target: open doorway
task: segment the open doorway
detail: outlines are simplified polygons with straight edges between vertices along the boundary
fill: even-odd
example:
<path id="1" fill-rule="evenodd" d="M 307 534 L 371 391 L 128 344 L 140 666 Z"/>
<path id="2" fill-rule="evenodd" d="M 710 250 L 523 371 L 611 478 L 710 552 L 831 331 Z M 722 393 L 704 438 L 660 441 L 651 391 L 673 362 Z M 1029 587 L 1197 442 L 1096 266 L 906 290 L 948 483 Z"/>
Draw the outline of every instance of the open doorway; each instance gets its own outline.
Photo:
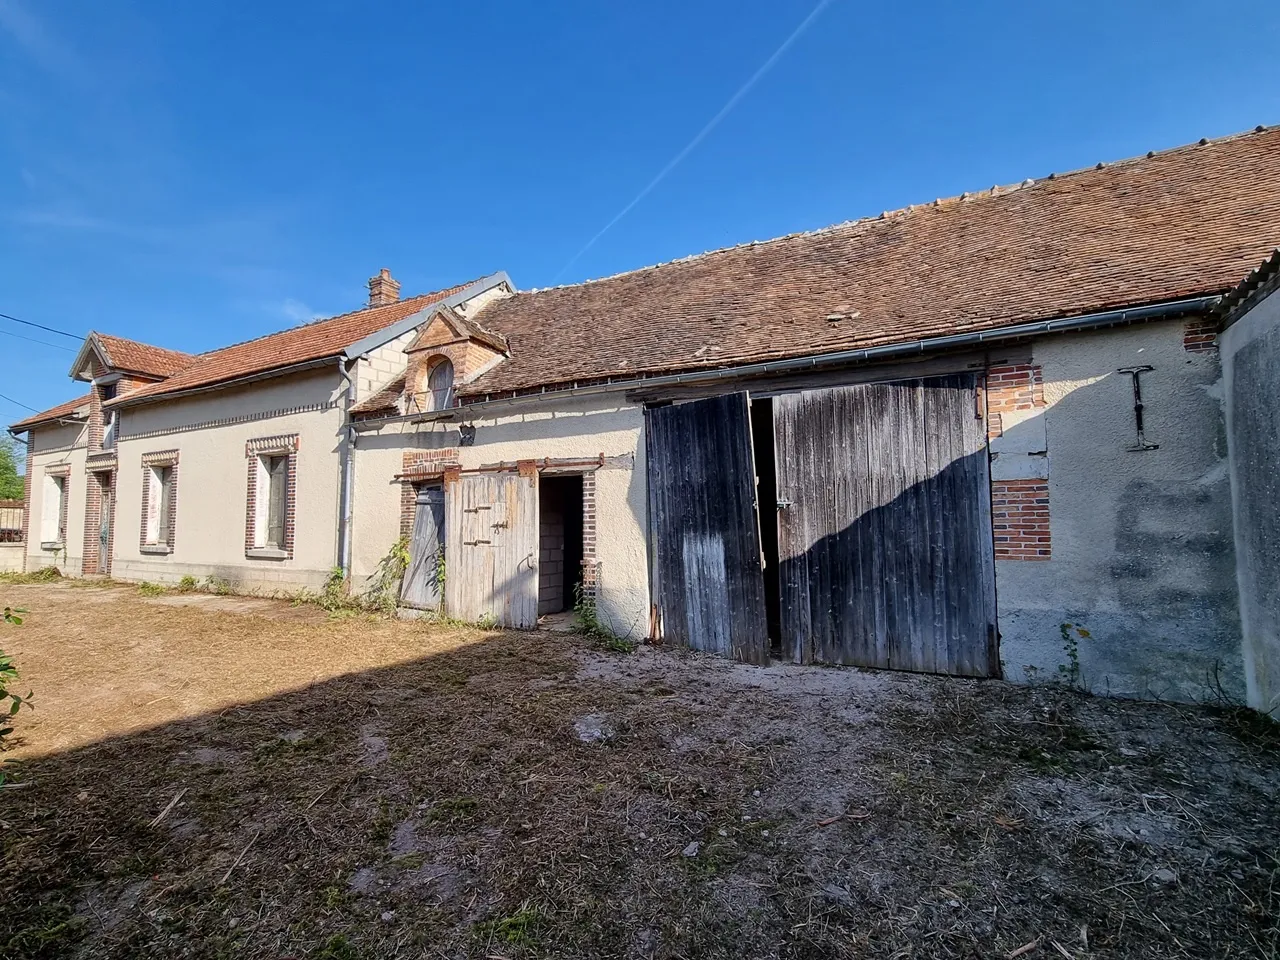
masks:
<path id="1" fill-rule="evenodd" d="M 751 428 L 756 478 L 756 499 L 761 544 L 767 629 L 772 657 L 781 657 L 781 623 L 777 510 L 775 449 L 773 425 L 773 401 L 771 397 L 760 397 L 752 395 L 750 401 Z"/>
<path id="2" fill-rule="evenodd" d="M 542 474 L 539 486 L 539 587 L 537 612 L 539 616 L 559 613 L 573 609 L 582 574 L 583 544 L 583 484 L 581 475 L 554 475 Z"/>

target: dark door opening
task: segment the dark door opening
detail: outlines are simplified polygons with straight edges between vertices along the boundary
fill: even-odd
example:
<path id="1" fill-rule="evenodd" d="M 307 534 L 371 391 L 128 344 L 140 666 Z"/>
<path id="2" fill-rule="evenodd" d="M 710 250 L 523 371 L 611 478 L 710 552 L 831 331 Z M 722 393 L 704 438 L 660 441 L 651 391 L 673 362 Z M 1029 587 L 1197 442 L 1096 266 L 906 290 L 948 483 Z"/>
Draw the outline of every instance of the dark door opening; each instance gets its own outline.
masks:
<path id="1" fill-rule="evenodd" d="M 581 475 L 544 475 L 540 479 L 539 524 L 539 587 L 537 612 L 539 616 L 573 609 L 581 580 L 583 552 L 583 484 Z"/>
<path id="2" fill-rule="evenodd" d="M 766 619 L 771 656 L 781 657 L 781 618 L 775 453 L 772 398 L 751 396 L 750 411 L 756 479 L 757 512 L 762 552 Z"/>

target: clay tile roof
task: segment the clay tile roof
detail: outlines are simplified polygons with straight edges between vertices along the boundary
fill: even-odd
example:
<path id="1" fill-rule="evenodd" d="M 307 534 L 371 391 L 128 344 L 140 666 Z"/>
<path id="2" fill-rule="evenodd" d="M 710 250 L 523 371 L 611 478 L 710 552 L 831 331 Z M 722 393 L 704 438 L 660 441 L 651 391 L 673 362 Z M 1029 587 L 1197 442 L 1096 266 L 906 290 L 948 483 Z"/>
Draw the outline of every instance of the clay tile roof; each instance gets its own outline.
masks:
<path id="1" fill-rule="evenodd" d="M 87 409 L 91 396 L 87 394 L 30 416 L 11 425 L 9 430 L 16 433 L 25 431 L 32 427 L 62 418 L 72 418 L 80 408 L 85 408 L 85 416 L 87 416 Z"/>
<path id="2" fill-rule="evenodd" d="M 118 369 L 162 378 L 168 377 L 192 364 L 197 358 L 193 355 L 106 334 L 95 332 L 91 335 L 101 346 L 111 367 Z"/>
<path id="3" fill-rule="evenodd" d="M 340 355 L 345 348 L 378 331 L 459 292 L 475 281 L 405 299 L 385 306 L 369 307 L 335 317 L 317 321 L 199 355 L 193 362 L 164 381 L 139 388 L 121 397 L 111 404 L 130 403 L 145 397 L 155 397 L 196 387 L 213 385 L 246 376 Z"/>
<path id="4" fill-rule="evenodd" d="M 892 343 L 1228 291 L 1280 240 L 1280 126 L 968 195 L 811 232 L 727 249 L 574 286 L 520 293 L 489 305 L 478 316 L 487 328 L 503 333 L 510 344 L 510 359 L 458 390 L 465 395 L 499 394 L 566 382 L 715 367 Z"/>

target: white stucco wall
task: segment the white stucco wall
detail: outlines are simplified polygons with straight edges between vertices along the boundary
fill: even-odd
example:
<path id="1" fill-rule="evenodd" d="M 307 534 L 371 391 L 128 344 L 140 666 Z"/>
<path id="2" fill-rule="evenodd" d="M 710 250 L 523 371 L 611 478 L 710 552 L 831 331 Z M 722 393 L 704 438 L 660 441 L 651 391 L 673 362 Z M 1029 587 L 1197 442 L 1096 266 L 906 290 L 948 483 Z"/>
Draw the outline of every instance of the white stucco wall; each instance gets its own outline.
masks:
<path id="1" fill-rule="evenodd" d="M 634 467 L 608 466 L 596 471 L 598 595 L 596 604 L 601 617 L 616 633 L 642 639 L 648 629 L 648 579 L 645 536 L 647 510 L 644 477 L 643 413 L 640 407 L 625 403 L 619 396 L 540 403 L 468 421 L 475 427 L 474 445 L 460 448 L 459 459 L 463 469 L 524 459 L 572 459 L 633 454 Z M 456 424 L 397 425 L 361 432 L 356 444 L 355 525 L 353 540 L 353 576 L 358 580 L 368 577 L 399 534 L 400 486 L 393 477 L 402 471 L 404 450 L 459 446 Z"/>
<path id="2" fill-rule="evenodd" d="M 14 573 L 23 571 L 23 553 L 26 545 L 22 543 L 0 543 L 0 573 Z"/>
<path id="3" fill-rule="evenodd" d="M 1220 341 L 1223 363 L 1230 458 L 1235 540 L 1247 695 L 1249 705 L 1269 714 L 1280 709 L 1280 290 L 1274 290 L 1223 331 Z"/>
<path id="4" fill-rule="evenodd" d="M 121 579 L 175 582 L 185 575 L 222 578 L 244 592 L 284 592 L 321 585 L 337 560 L 336 535 L 339 511 L 339 468 L 340 412 L 337 404 L 344 385 L 335 367 L 243 387 L 125 409 L 118 451 L 113 576 Z M 245 449 L 249 439 L 298 434 L 296 474 L 295 541 L 293 558 L 278 560 L 245 558 L 245 536 L 248 466 Z M 175 541 L 171 555 L 156 556 L 140 550 L 143 453 L 178 450 L 178 486 Z"/>
<path id="5" fill-rule="evenodd" d="M 87 427 L 79 424 L 59 424 L 34 428 L 34 450 L 26 466 L 32 477 L 29 531 L 26 547 L 28 572 L 45 567 L 56 566 L 65 574 L 79 575 L 81 569 L 84 537 Z M 70 465 L 70 475 L 67 485 L 67 514 L 66 535 L 62 551 L 45 550 L 42 546 L 42 521 L 48 468 Z"/>
<path id="6" fill-rule="evenodd" d="M 1033 341 L 1033 362 L 1042 366 L 1046 408 L 1005 429 L 992 476 L 1048 476 L 1052 560 L 997 562 L 997 584 L 1002 658 L 1008 680 L 1056 678 L 1071 659 L 1061 632 L 1067 623 L 1078 653 L 1082 683 L 1096 693 L 1192 700 L 1211 696 L 1218 681 L 1231 694 L 1243 690 L 1220 367 L 1214 352 L 1192 353 L 1183 350 L 1181 322 L 1168 321 L 1087 334 L 1070 334 Z M 1136 439 L 1132 379 L 1118 368 L 1152 365 L 1141 377 L 1147 440 L 1160 445 L 1155 451 L 1129 452 Z M 1047 448 L 1047 458 L 1027 454 Z"/>

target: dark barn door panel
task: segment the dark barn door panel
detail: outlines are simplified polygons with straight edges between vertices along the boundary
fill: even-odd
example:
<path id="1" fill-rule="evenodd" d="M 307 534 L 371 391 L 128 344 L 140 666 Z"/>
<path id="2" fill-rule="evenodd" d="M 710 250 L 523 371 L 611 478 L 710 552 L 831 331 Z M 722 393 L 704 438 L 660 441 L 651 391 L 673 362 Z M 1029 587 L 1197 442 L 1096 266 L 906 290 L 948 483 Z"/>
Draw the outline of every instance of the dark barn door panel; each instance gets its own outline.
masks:
<path id="1" fill-rule="evenodd" d="M 646 410 L 646 425 L 654 590 L 662 636 L 666 641 L 755 663 L 768 662 L 768 644 L 759 536 L 755 506 L 755 480 L 747 394 L 741 393 Z"/>
<path id="2" fill-rule="evenodd" d="M 986 422 L 978 401 L 974 374 L 947 377 L 822 389 L 778 396 L 774 400 L 783 648 L 799 662 L 817 661 L 968 676 L 999 676 Z"/>

